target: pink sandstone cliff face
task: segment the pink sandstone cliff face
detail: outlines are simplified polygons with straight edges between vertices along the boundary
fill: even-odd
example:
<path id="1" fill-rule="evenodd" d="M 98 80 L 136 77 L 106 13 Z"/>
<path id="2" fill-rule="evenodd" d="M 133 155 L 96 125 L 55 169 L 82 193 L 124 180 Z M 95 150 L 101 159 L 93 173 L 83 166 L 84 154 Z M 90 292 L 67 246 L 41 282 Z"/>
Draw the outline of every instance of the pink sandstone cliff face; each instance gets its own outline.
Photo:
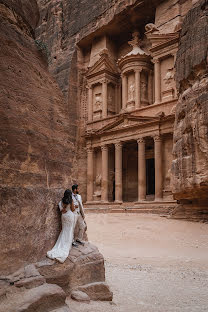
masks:
<path id="1" fill-rule="evenodd" d="M 208 193 L 208 94 L 207 90 L 208 82 L 207 58 L 208 44 L 208 5 L 207 1 L 203 0 L 198 2 L 194 8 L 188 13 L 183 23 L 182 28 L 178 53 L 176 63 L 176 77 L 179 94 L 179 99 L 176 111 L 176 115 L 174 131 L 174 141 L 172 170 L 173 180 L 172 178 L 173 187 L 173 191 L 175 198 L 180 200 L 186 199 L 191 200 L 193 205 L 205 207 L 207 205 Z"/>
<path id="2" fill-rule="evenodd" d="M 77 44 L 83 39 L 85 40 L 85 45 L 88 45 L 88 40 L 91 40 L 96 31 L 98 36 L 107 30 L 115 32 L 115 26 L 119 30 L 120 24 L 124 18 L 128 20 L 128 25 L 134 25 L 134 17 L 133 10 L 143 4 L 143 1 L 137 0 L 100 0 L 95 2 L 94 0 L 75 0 L 69 1 L 61 0 L 57 1 L 53 0 L 48 1 L 42 0 L 37 0 L 40 11 L 40 19 L 35 32 L 36 38 L 46 43 L 50 52 L 50 59 L 49 70 L 55 78 L 59 85 L 69 106 L 69 112 L 70 124 L 74 126 L 74 131 L 75 135 L 71 138 L 76 145 L 76 156 L 73 162 L 73 176 L 77 178 L 84 201 L 86 200 L 86 191 L 87 187 L 86 180 L 87 169 L 86 157 L 85 140 L 83 136 L 85 131 L 83 121 L 80 116 L 81 107 L 80 90 L 80 86 L 84 86 L 83 79 L 84 68 L 83 67 L 82 52 Z M 157 0 L 145 0 L 146 12 L 142 11 L 142 20 L 145 16 L 148 24 L 149 18 L 157 5 L 165 1 Z M 111 23 L 116 21 L 116 26 Z"/>
<path id="3" fill-rule="evenodd" d="M 39 18 L 39 13 L 36 1 L 18 0 L 20 1 L 0 1 L 0 38 L 1 42 L 0 49 L 0 83 L 1 87 L 0 98 L 1 105 L 0 122 L 0 178 L 0 226 L 1 230 L 0 249 L 0 260 L 1 266 L 0 271 L 5 273 L 15 269 L 26 263 L 32 262 L 41 258 L 52 245 L 57 237 L 58 226 L 60 217 L 55 205 L 60 198 L 65 188 L 71 186 L 71 170 L 74 146 L 71 140 L 74 133 L 70 123 L 68 106 L 65 102 L 62 93 L 54 79 L 48 72 L 47 63 L 42 54 L 38 49 L 33 36 L 35 27 Z"/>

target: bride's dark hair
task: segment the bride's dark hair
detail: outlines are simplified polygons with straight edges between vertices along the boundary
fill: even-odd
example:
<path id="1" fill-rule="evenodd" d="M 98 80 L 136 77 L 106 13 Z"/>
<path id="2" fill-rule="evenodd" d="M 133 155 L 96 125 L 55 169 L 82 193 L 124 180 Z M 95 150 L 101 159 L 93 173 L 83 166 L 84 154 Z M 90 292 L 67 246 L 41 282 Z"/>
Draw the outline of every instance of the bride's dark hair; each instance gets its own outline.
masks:
<path id="1" fill-rule="evenodd" d="M 64 196 L 62 199 L 62 202 L 65 204 L 70 204 L 72 201 L 72 191 L 69 189 L 67 189 L 66 191 L 65 189 Z"/>

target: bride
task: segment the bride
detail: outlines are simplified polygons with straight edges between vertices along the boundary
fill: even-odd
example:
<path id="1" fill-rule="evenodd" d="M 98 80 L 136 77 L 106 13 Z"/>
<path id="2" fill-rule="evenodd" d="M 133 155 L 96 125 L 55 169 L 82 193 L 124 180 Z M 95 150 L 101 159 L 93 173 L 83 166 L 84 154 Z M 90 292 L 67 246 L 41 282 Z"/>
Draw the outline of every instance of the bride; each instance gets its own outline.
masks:
<path id="1" fill-rule="evenodd" d="M 52 249 L 52 250 L 48 251 L 47 253 L 47 257 L 51 259 L 55 259 L 62 263 L 65 261 L 68 256 L 72 246 L 73 237 L 74 233 L 74 228 L 75 216 L 73 212 L 75 210 L 72 199 L 72 193 L 70 190 L 66 190 L 62 199 L 59 203 L 59 208 L 62 213 L 62 229 L 61 233 L 60 233 L 56 243 Z"/>

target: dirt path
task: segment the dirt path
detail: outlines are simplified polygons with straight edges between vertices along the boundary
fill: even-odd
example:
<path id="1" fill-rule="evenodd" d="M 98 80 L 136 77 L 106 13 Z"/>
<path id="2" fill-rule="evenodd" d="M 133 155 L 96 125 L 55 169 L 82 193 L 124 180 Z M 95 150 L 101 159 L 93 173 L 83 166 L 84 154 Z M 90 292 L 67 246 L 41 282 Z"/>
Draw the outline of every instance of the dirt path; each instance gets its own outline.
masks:
<path id="1" fill-rule="evenodd" d="M 105 303 L 92 302 L 89 304 L 81 304 L 71 301 L 69 302 L 73 312 L 173 312 L 208 312 L 208 225 L 183 221 L 172 220 L 153 215 L 131 214 L 88 214 L 87 217 L 89 240 L 97 246 L 106 259 L 106 273 L 107 281 L 115 295 L 112 303 L 104 302 Z"/>

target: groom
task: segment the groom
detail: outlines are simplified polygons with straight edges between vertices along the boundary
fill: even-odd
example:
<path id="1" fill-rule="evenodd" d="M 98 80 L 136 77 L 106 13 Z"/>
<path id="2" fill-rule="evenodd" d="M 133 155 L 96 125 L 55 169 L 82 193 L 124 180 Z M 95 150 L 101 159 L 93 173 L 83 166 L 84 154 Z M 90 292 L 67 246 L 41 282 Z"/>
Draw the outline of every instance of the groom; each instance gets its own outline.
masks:
<path id="1" fill-rule="evenodd" d="M 83 245 L 84 245 L 83 241 L 82 241 L 84 233 L 86 229 L 86 223 L 84 219 L 85 219 L 84 209 L 83 207 L 81 195 L 79 195 L 79 189 L 77 184 L 74 184 L 72 187 L 72 199 L 74 204 L 75 210 L 74 212 L 75 216 L 75 220 L 74 231 L 75 229 L 76 223 L 78 226 L 78 233 L 76 241 L 74 245 L 76 245 L 76 243 Z"/>

